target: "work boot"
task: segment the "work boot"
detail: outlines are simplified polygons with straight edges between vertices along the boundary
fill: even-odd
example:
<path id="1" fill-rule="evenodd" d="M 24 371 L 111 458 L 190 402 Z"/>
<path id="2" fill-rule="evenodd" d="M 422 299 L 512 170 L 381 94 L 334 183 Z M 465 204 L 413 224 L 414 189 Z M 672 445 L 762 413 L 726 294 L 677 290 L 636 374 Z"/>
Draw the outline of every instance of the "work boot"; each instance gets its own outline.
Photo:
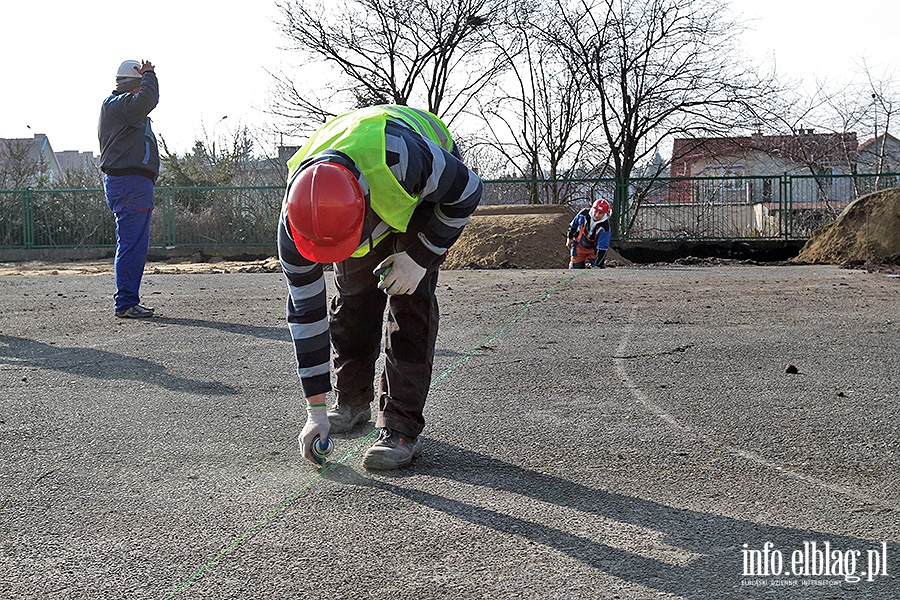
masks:
<path id="1" fill-rule="evenodd" d="M 369 421 L 371 417 L 371 411 L 369 403 L 362 407 L 355 407 L 336 404 L 331 408 L 327 410 L 327 414 L 330 424 L 330 431 L 333 433 L 343 433 L 349 431 L 358 425 Z"/>
<path id="2" fill-rule="evenodd" d="M 146 318 L 150 318 L 154 316 L 155 310 L 150 307 L 146 307 L 138 304 L 121 311 L 116 311 L 115 316 L 119 318 L 135 319 Z"/>
<path id="3" fill-rule="evenodd" d="M 420 438 L 411 438 L 399 432 L 386 428 L 382 428 L 379 438 L 365 454 L 363 460 L 363 465 L 366 469 L 375 470 L 393 470 L 410 464 L 422 452 L 422 444 Z"/>

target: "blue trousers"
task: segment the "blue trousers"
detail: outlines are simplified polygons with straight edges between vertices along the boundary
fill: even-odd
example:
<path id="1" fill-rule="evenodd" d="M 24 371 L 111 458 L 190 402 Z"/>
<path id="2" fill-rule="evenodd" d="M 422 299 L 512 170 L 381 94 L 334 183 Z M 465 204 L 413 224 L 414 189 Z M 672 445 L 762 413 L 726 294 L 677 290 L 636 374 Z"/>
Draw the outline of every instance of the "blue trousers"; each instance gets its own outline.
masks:
<path id="1" fill-rule="evenodd" d="M 111 176 L 107 175 L 103 178 L 107 205 L 116 217 L 116 250 L 114 267 L 117 291 L 114 296 L 114 311 L 119 312 L 139 304 L 140 300 L 140 285 L 149 248 L 150 229 L 153 205 L 154 181 L 148 177 L 140 175 Z"/>

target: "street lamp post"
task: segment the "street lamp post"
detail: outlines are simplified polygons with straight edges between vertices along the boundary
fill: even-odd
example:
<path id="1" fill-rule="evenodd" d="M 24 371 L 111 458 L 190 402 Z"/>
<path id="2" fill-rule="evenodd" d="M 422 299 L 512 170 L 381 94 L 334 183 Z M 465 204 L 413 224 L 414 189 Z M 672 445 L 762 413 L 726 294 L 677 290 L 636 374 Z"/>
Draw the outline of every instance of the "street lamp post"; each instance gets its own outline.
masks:
<path id="1" fill-rule="evenodd" d="M 216 161 L 216 128 L 229 116 L 225 115 L 219 119 L 213 127 L 212 132 L 212 138 L 213 136 L 212 145 L 212 150 L 213 160 Z"/>

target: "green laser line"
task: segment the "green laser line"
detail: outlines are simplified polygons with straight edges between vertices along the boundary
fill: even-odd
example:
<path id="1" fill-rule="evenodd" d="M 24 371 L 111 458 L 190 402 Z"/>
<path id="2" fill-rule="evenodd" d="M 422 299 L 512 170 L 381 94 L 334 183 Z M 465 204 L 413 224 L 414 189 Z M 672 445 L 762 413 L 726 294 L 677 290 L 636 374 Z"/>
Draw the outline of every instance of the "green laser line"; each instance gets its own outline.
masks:
<path id="1" fill-rule="evenodd" d="M 543 296 L 535 297 L 528 301 L 515 313 L 509 317 L 499 325 L 495 331 L 478 343 L 466 353 L 454 362 L 435 378 L 431 382 L 429 389 L 448 375 L 459 366 L 470 359 L 501 336 L 507 330 L 529 311 L 532 305 L 548 298 L 556 291 L 566 285 L 572 280 L 584 274 L 585 270 L 566 278 L 544 292 Z"/>
<path id="2" fill-rule="evenodd" d="M 338 464 L 342 464 L 359 452 L 360 448 L 380 430 L 375 429 L 359 440 L 339 458 L 335 461 L 326 463 L 313 477 L 253 525 L 243 534 L 222 550 L 214 557 L 194 573 L 177 588 L 166 596 L 166 600 L 173 597 L 188 586 L 222 558 L 243 542 L 280 512 L 285 507 L 297 498 L 315 482 L 320 478 L 334 470 Z"/>
<path id="3" fill-rule="evenodd" d="M 171 599 L 183 590 L 273 518 L 286 506 L 295 500 L 318 480 L 357 454 L 362 446 L 380 431 L 375 429 L 358 441 L 338 459 L 328 462 L 312 477 L 292 494 L 285 499 L 199 569 L 165 597 L 165 600 Z M 474 356 L 478 355 L 479 351 L 497 339 L 531 309 L 533 304 L 547 299 L 555 292 L 586 272 L 581 270 L 578 274 L 569 276 L 547 290 L 543 294 L 528 301 L 516 312 L 505 320 L 490 334 L 449 366 L 429 383 L 429 389 Z"/>

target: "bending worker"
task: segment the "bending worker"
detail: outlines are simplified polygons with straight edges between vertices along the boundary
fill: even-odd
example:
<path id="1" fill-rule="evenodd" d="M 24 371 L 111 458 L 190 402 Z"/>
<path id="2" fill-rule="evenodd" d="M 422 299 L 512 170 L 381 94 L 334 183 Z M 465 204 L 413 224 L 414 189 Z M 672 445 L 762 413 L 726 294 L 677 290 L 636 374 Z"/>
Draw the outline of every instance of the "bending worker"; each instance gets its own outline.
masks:
<path id="1" fill-rule="evenodd" d="M 369 422 L 374 391 L 375 364 L 380 354 L 385 306 L 389 311 L 384 344 L 386 358 L 378 389 L 377 440 L 364 456 L 363 465 L 369 469 L 394 469 L 409 464 L 421 451 L 420 435 L 425 425 L 423 411 L 430 383 L 439 316 L 435 293 L 439 267 L 449 247 L 457 240 L 482 197 L 482 183 L 476 174 L 464 165 L 445 125 L 433 114 L 409 107 L 386 105 L 359 109 L 334 118 L 318 130 L 288 162 L 289 175 L 278 231 L 279 258 L 288 284 L 287 316 L 293 340 L 301 384 L 307 403 L 307 420 L 298 439 L 305 458 L 318 462 L 311 452 L 313 442 Z M 336 296 L 327 302 L 323 268 L 325 263 L 333 263 Z M 332 389 L 329 358 L 333 347 L 336 404 L 327 409 L 326 395 Z"/>
<path id="2" fill-rule="evenodd" d="M 583 269 L 587 266 L 592 267 L 605 268 L 605 257 L 609 247 L 611 236 L 611 230 L 609 218 L 611 209 L 608 201 L 602 198 L 596 200 L 590 208 L 586 208 L 579 211 L 571 222 L 567 236 L 567 245 L 570 250 L 570 269 Z"/>

